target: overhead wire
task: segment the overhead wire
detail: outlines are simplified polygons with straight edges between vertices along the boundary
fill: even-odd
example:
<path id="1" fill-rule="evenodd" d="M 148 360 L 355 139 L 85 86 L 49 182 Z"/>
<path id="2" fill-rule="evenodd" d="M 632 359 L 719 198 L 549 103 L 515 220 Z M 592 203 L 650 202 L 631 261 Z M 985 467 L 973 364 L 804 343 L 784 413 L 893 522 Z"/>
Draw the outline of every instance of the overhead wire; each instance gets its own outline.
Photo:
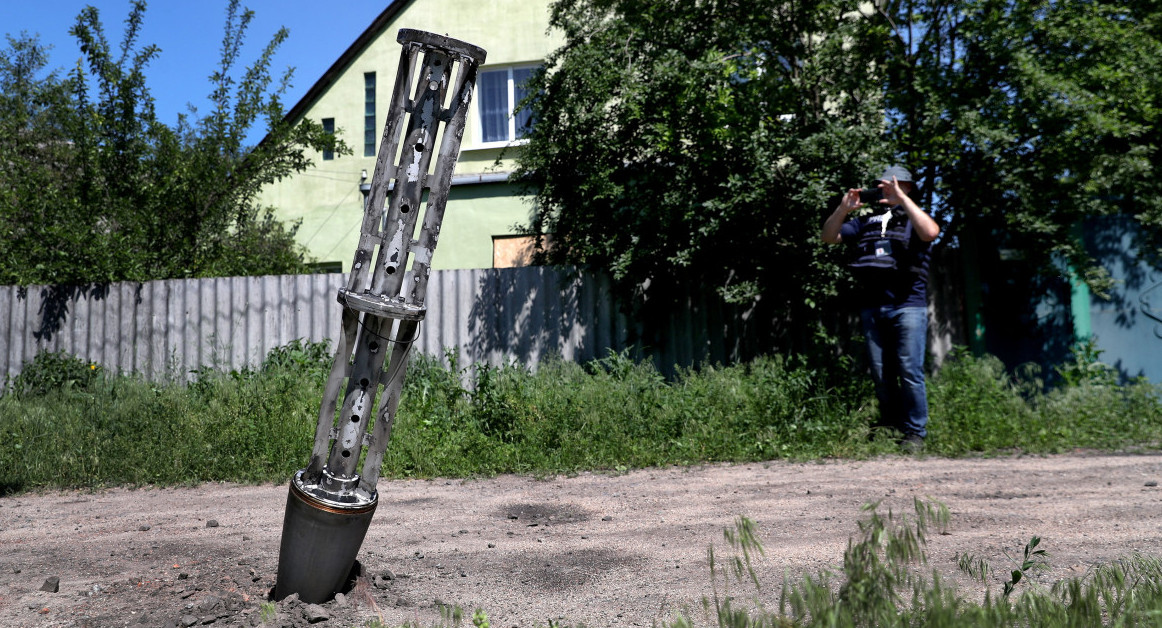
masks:
<path id="1" fill-rule="evenodd" d="M 335 214 L 351 195 L 351 193 L 359 188 L 355 187 L 349 190 L 347 194 L 342 197 L 331 210 L 325 218 L 320 221 L 318 226 L 313 234 L 309 238 L 304 241 L 304 246 L 308 246 L 321 231 L 323 227 Z M 350 233 L 349 229 L 346 233 Z"/>

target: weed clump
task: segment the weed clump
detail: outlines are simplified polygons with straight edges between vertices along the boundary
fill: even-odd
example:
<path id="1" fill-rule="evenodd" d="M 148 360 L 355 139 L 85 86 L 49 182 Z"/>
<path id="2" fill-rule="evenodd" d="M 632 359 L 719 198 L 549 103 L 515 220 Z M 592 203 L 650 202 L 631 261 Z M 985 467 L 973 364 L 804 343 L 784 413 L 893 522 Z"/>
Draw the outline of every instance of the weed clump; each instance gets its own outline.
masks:
<path id="1" fill-rule="evenodd" d="M 3 392 L 22 397 L 40 397 L 56 391 L 71 389 L 87 390 L 103 377 L 105 371 L 97 363 L 86 361 L 64 351 L 51 352 L 42 351 L 24 365 L 21 372 L 6 383 Z"/>
<path id="2" fill-rule="evenodd" d="M 916 499 L 914 519 L 880 514 L 877 503 L 865 506 L 866 519 L 860 521 L 858 534 L 849 539 L 841 570 L 805 576 L 798 580 L 784 579 L 775 609 L 764 606 L 758 593 L 762 588 L 751 562 L 764 553 L 752 521 L 742 516 L 723 533 L 733 553 L 723 570 L 712 545 L 709 550 L 712 595 L 702 600 L 708 623 L 723 628 L 750 628 L 949 627 L 1037 626 L 1045 628 L 1095 626 L 1156 626 L 1162 614 L 1162 559 L 1137 555 L 1097 568 L 1086 575 L 1058 581 L 1050 586 L 1025 587 L 1026 573 L 1046 566 L 1048 556 L 1036 536 L 1025 546 L 1022 560 L 1010 559 L 1013 567 L 998 596 L 986 588 L 982 601 L 975 601 L 950 585 L 936 572 L 925 573 L 927 538 L 931 526 L 943 531 L 949 523 L 949 512 L 941 503 Z M 991 565 L 981 557 L 958 556 L 958 567 L 967 575 L 987 586 Z M 668 624 L 671 628 L 690 628 L 697 624 L 685 613 Z M 752 590 L 749 602 L 738 590 Z"/>

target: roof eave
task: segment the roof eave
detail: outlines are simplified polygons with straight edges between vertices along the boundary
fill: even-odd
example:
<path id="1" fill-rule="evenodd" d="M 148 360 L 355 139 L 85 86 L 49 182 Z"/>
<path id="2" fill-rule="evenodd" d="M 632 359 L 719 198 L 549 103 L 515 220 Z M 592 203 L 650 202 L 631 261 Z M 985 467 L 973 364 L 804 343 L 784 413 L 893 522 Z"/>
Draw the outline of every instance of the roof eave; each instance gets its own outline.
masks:
<path id="1" fill-rule="evenodd" d="M 389 4 L 331 66 L 323 74 L 287 113 L 283 117 L 284 122 L 293 123 L 300 119 L 322 94 L 326 92 L 371 42 L 375 40 L 412 0 L 392 0 Z M 266 141 L 265 135 L 260 144 Z"/>

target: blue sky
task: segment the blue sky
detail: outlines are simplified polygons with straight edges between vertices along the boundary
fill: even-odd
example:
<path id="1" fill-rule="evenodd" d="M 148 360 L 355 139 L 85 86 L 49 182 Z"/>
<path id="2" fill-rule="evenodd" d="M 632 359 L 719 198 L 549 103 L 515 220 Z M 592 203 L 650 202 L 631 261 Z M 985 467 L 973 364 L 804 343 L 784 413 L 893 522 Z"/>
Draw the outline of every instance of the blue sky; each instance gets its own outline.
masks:
<path id="1" fill-rule="evenodd" d="M 241 5 L 254 10 L 255 16 L 247 32 L 242 67 L 249 65 L 282 25 L 289 29 L 289 38 L 277 51 L 272 67 L 277 77 L 286 67 L 295 67 L 293 85 L 283 97 L 284 106 L 289 109 L 389 4 L 391 0 L 343 0 L 339 3 L 301 0 L 242 0 Z M 209 110 L 204 97 L 212 90 L 208 78 L 217 67 L 226 16 L 227 0 L 155 0 L 148 2 L 139 44 L 157 44 L 162 51 L 147 68 L 147 83 L 155 100 L 160 121 L 173 125 L 190 102 L 203 113 Z M 39 35 L 40 42 L 52 45 L 49 67 L 67 69 L 73 67 L 81 56 L 76 40 L 68 32 L 85 6 L 97 7 L 108 39 L 115 51 L 120 44 L 131 5 L 129 0 L 0 0 L 0 33 L 16 37 L 23 31 Z M 7 38 L 0 45 L 7 49 Z M 262 138 L 260 128 L 255 139 Z"/>

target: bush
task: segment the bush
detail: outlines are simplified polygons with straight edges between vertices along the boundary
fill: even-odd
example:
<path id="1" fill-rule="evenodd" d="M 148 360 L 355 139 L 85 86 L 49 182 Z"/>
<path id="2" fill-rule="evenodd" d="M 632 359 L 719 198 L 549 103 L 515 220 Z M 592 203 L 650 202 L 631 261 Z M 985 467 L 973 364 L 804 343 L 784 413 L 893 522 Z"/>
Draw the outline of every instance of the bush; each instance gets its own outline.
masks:
<path id="1" fill-rule="evenodd" d="M 931 418 L 929 425 L 928 449 L 936 453 L 946 454 L 991 451 L 1015 447 L 1021 442 L 1022 434 L 1034 420 L 1034 413 L 1021 394 L 1020 389 L 1006 372 L 1000 360 L 992 356 L 976 357 L 965 351 L 958 351 L 953 353 L 940 370 L 930 379 L 928 387 Z"/>
<path id="2" fill-rule="evenodd" d="M 931 417 L 927 450 L 942 455 L 956 455 L 1020 451 L 1050 453 L 1077 448 L 1117 449 L 1133 446 L 1157 447 L 1162 441 L 1162 401 L 1158 387 L 1141 378 L 1119 386 L 1105 369 L 1081 358 L 1057 371 L 1071 373 L 1057 386 L 1043 393 L 1034 373 L 1026 372 L 1019 378 L 1007 373 L 999 360 L 992 356 L 976 357 L 962 350 L 954 353 L 929 382 Z"/>
<path id="3" fill-rule="evenodd" d="M 334 356 L 328 341 L 317 342 L 301 339 L 296 339 L 287 344 L 271 349 L 267 354 L 260 368 L 264 372 L 271 372 L 282 370 L 310 375 L 327 377 L 334 361 Z"/>
<path id="4" fill-rule="evenodd" d="M 40 396 L 64 389 L 74 388 L 80 390 L 87 390 L 102 377 L 103 369 L 94 362 L 89 362 L 63 351 L 54 352 L 42 351 L 31 360 L 25 362 L 20 373 L 9 381 L 6 387 L 7 391 L 22 397 Z"/>
<path id="5" fill-rule="evenodd" d="M 876 405 L 869 380 L 841 361 L 828 370 L 795 357 L 770 356 L 742 364 L 681 370 L 668 382 L 650 362 L 637 362 L 618 352 L 582 366 L 559 358 L 544 360 L 535 372 L 517 364 L 461 368 L 451 350 L 443 358 L 413 354 L 382 468 L 382 477 L 459 477 L 505 473 L 555 474 L 587 470 L 622 470 L 651 466 L 786 459 L 853 458 L 897 452 L 888 439 L 867 440 Z M 149 382 L 134 376 L 101 376 L 100 368 L 61 354 L 42 354 L 11 386 L 28 392 L 0 397 L 0 468 L 12 469 L 6 487 L 67 487 L 146 483 L 169 484 L 212 480 L 282 481 L 307 462 L 331 359 L 326 344 L 296 341 L 270 351 L 260 368 L 226 372 L 200 368 L 192 385 Z M 1078 447 L 1104 448 L 1157 447 L 1162 441 L 1162 407 L 1157 388 L 1142 380 L 1121 386 L 1096 377 L 1046 391 L 1006 372 L 998 360 L 958 352 L 929 380 L 932 415 L 927 451 L 945 456 L 1060 451 Z"/>

